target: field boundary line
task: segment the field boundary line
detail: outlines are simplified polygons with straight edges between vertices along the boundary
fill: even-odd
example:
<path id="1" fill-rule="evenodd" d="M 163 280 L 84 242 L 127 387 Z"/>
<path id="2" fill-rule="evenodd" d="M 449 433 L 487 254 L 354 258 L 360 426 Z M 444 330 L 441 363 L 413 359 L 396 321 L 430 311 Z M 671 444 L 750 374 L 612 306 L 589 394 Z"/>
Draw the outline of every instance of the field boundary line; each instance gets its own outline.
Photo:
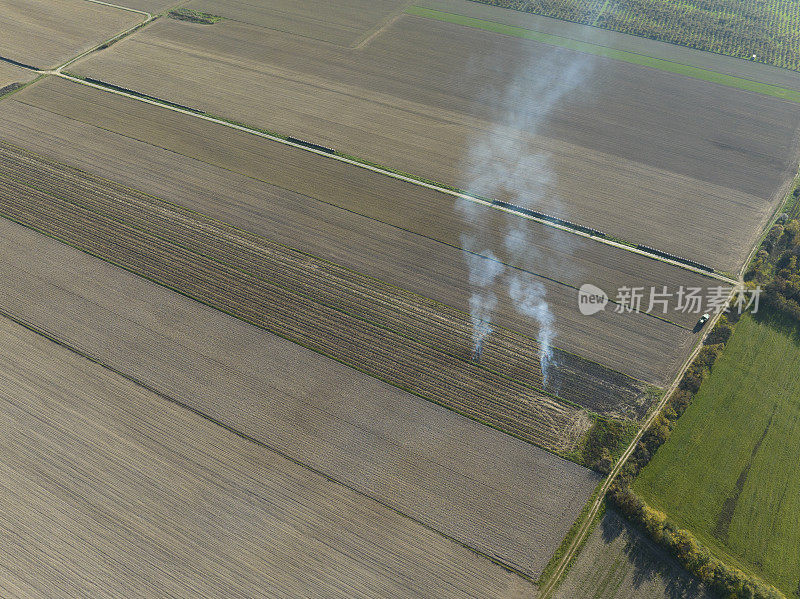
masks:
<path id="1" fill-rule="evenodd" d="M 531 214 L 524 208 L 475 196 L 414 177 L 338 154 L 327 148 L 292 138 L 288 139 L 247 126 L 230 122 L 198 111 L 172 104 L 166 101 L 119 89 L 107 84 L 90 81 L 64 73 L 59 69 L 45 73 L 51 74 L 72 82 L 193 117 L 236 130 L 370 171 L 382 175 L 516 216 L 552 228 L 642 256 L 733 285 L 737 285 L 737 281 L 715 271 L 708 271 L 625 243 L 609 239 Z"/>
<path id="2" fill-rule="evenodd" d="M 387 19 L 380 23 L 354 44 L 352 45 L 352 49 L 359 50 L 363 48 L 382 33 L 391 27 L 406 11 L 414 0 L 406 0 L 403 4 L 390 14 Z"/>
<path id="3" fill-rule="evenodd" d="M 476 555 L 484 558 L 507 571 L 520 577 L 538 589 L 535 579 L 513 566 L 487 553 L 481 551 L 396 508 L 384 501 L 352 486 L 294 457 L 275 447 L 213 417 L 206 414 L 202 411 L 187 404 L 124 372 L 105 363 L 101 360 L 61 339 L 49 331 L 12 314 L 0 306 L 0 318 L 4 318 L 97 365 L 165 400 L 193 413 L 206 420 L 232 433 L 289 461 L 294 464 L 377 504 L 433 532 Z"/>
<path id="4" fill-rule="evenodd" d="M 92 3 L 93 3 L 110 7 L 126 11 L 137 13 L 144 15 L 148 17 L 152 17 L 152 15 L 148 12 L 136 9 L 98 0 L 85 0 Z"/>
<path id="5" fill-rule="evenodd" d="M 656 69 L 730 87 L 771 96 L 787 101 L 800 102 L 800 91 L 756 80 L 720 72 L 642 53 L 619 49 L 591 42 L 511 25 L 489 20 L 414 5 L 407 9 L 406 14 L 459 25 L 548 44 L 559 47 Z M 583 25 L 605 31 L 617 32 L 592 25 Z M 643 39 L 651 39 L 639 35 Z"/>

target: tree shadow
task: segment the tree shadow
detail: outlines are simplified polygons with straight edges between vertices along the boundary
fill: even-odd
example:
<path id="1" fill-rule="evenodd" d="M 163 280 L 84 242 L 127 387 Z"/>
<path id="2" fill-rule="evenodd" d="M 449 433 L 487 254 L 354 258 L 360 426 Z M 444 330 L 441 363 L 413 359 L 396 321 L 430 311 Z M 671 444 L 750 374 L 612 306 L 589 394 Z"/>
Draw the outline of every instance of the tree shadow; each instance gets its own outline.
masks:
<path id="1" fill-rule="evenodd" d="M 788 335 L 794 344 L 800 348 L 800 323 L 787 315 L 778 313 L 771 310 L 765 310 L 763 309 L 754 314 L 750 314 L 754 321 L 758 323 L 769 327 L 777 332 Z"/>
<path id="2" fill-rule="evenodd" d="M 637 593 L 645 585 L 652 585 L 660 581 L 665 590 L 664 599 L 710 599 L 714 596 L 709 593 L 702 583 L 691 575 L 673 558 L 663 549 L 659 547 L 613 509 L 609 508 L 601 524 L 602 539 L 607 542 L 624 542 L 622 550 L 631 567 L 631 586 Z"/>

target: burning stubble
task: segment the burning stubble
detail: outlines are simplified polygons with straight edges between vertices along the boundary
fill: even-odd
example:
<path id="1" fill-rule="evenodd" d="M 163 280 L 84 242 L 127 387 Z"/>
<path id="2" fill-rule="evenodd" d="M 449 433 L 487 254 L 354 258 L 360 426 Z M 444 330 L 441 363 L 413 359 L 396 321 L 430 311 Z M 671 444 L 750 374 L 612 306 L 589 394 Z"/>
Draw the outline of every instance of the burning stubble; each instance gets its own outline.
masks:
<path id="1" fill-rule="evenodd" d="M 517 205 L 546 213 L 565 215 L 555 188 L 557 178 L 550 153 L 531 147 L 531 139 L 541 131 L 557 106 L 584 81 L 594 59 L 589 56 L 553 47 L 545 54 L 532 55 L 517 66 L 503 89 L 489 91 L 476 100 L 494 109 L 493 125 L 470 142 L 466 171 L 469 193 L 491 198 L 501 198 Z M 527 220 L 511 215 L 506 216 L 502 242 L 492 239 L 485 222 L 486 208 L 460 198 L 455 204 L 465 223 L 462 245 L 466 251 L 471 291 L 470 308 L 473 327 L 473 359 L 480 360 L 485 338 L 492 332 L 492 323 L 498 299 L 497 293 L 506 293 L 518 312 L 534 320 L 538 328 L 537 339 L 541 347 L 540 364 L 544 387 L 547 387 L 553 362 L 553 342 L 556 336 L 556 322 L 547 300 L 545 287 L 539 282 L 523 278 L 497 260 L 492 244 L 502 245 L 504 262 L 531 272 L 539 272 L 541 257 L 534 249 L 534 234 Z M 484 60 L 478 69 L 504 68 L 504 58 L 496 57 L 494 65 Z"/>

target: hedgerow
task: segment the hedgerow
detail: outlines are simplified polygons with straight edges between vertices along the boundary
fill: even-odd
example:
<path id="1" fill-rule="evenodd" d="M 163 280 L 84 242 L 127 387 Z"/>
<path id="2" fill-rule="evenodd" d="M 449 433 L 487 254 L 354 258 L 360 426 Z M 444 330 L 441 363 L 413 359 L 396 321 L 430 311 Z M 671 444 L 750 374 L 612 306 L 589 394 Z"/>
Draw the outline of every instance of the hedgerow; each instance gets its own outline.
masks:
<path id="1" fill-rule="evenodd" d="M 738 309 L 732 309 L 718 320 L 713 330 L 707 335 L 703 346 L 687 369 L 665 407 L 644 434 L 609 491 L 609 499 L 630 519 L 657 543 L 667 548 L 684 567 L 724 597 L 758 599 L 780 599 L 785 596 L 774 587 L 723 562 L 712 555 L 689 531 L 679 528 L 668 520 L 665 514 L 650 507 L 631 489 L 631 484 L 658 449 L 670 436 L 677 420 L 685 411 L 705 379 L 709 376 L 717 359 L 728 341 L 739 318 Z M 761 300 L 765 308 L 790 316 L 800 324 L 800 267 L 797 260 L 800 255 L 800 222 L 793 220 L 774 226 L 766 236 L 746 275 L 750 285 L 764 285 L 764 291 Z"/>

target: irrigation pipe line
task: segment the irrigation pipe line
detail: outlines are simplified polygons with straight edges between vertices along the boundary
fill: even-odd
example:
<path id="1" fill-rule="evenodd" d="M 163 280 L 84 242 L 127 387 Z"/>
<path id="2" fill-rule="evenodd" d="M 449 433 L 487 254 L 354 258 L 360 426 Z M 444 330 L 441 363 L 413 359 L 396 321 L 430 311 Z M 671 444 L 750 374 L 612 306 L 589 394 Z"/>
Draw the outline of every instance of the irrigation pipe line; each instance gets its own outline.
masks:
<path id="1" fill-rule="evenodd" d="M 97 49 L 95 48 L 84 53 L 53 71 L 39 71 L 40 74 L 54 75 L 73 82 L 130 99 L 200 119 L 321 156 L 454 197 L 532 221 L 542 225 L 636 254 L 735 286 L 739 283 L 732 278 L 716 272 L 712 272 L 635 247 L 573 228 L 547 219 L 524 213 L 522 208 L 499 205 L 491 200 L 487 200 L 376 166 L 290 140 L 245 126 L 229 122 L 222 119 L 170 104 L 164 101 L 139 95 L 63 73 L 62 69 Z M 134 28 L 143 26 L 153 18 L 152 16 Z M 128 34 L 130 30 L 112 39 L 116 39 Z"/>

